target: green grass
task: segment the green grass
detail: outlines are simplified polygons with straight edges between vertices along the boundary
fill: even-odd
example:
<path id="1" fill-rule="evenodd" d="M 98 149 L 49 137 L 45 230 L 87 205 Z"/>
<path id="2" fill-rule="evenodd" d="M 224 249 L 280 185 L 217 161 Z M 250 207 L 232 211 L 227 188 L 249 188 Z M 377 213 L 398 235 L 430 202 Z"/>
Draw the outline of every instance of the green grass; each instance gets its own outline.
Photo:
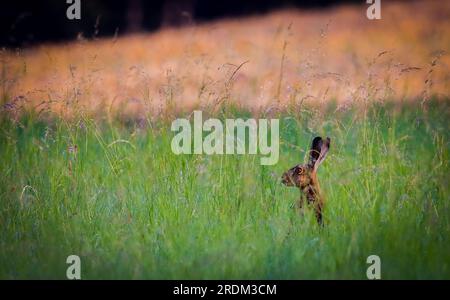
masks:
<path id="1" fill-rule="evenodd" d="M 290 109 L 280 115 L 280 160 L 275 166 L 261 166 L 259 156 L 249 155 L 172 155 L 170 144 L 172 135 L 169 123 L 148 123 L 145 130 L 130 124 L 98 122 L 84 118 L 69 122 L 55 118 L 44 122 L 29 113 L 17 123 L 2 115 L 0 121 L 0 278 L 65 278 L 67 255 L 75 254 L 81 257 L 83 279 L 112 278 L 195 279 L 366 279 L 367 256 L 374 254 L 380 256 L 382 279 L 424 278 L 450 278 L 449 129 L 449 101 L 432 103 L 426 111 L 418 105 L 373 105 L 366 114 L 355 108 L 345 112 L 335 112 L 332 107 L 324 111 Z M 281 185 L 279 179 L 282 172 L 302 161 L 314 135 L 330 136 L 332 140 L 329 155 L 318 171 L 326 201 L 325 216 L 326 227 L 318 228 L 311 211 L 301 219 L 291 207 L 299 195 L 299 190 Z M 236 109 L 219 115 L 230 117 L 250 113 Z M 68 150 L 70 145 L 77 145 L 77 154 Z"/>

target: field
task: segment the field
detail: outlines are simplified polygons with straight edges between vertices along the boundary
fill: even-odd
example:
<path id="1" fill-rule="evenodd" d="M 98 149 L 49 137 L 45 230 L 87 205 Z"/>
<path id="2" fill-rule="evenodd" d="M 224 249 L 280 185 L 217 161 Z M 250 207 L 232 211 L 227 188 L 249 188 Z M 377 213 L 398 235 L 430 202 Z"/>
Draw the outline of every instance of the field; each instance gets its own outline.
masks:
<path id="1" fill-rule="evenodd" d="M 309 111 L 287 112 L 280 116 L 281 154 L 279 163 L 273 166 L 260 166 L 257 156 L 247 155 L 241 156 L 173 155 L 170 148 L 171 134 L 169 126 L 155 124 L 153 130 L 143 131 L 136 127 L 108 126 L 100 127 L 87 119 L 83 126 L 58 121 L 50 125 L 34 120 L 32 116 L 23 119 L 20 127 L 2 120 L 1 147 L 1 227 L 0 277 L 5 278 L 65 278 L 65 258 L 71 254 L 78 254 L 83 262 L 83 278 L 365 278 L 367 256 L 377 254 L 382 260 L 383 278 L 450 278 L 450 226 L 448 150 L 449 107 L 447 102 L 434 104 L 425 114 L 420 107 L 373 107 L 362 119 L 349 112 L 336 115 L 331 111 L 320 116 L 320 123 Z M 299 191 L 281 186 L 279 178 L 282 172 L 302 161 L 313 134 L 325 132 L 332 137 L 332 150 L 318 173 L 327 201 L 325 216 L 326 226 L 321 230 L 309 213 L 301 219 L 291 207 L 299 195 Z M 228 112 L 227 116 L 245 116 L 244 112 Z"/>
<path id="2" fill-rule="evenodd" d="M 73 253 L 81 257 L 82 279 L 366 279 L 367 257 L 373 254 L 380 256 L 382 279 L 450 279 L 449 125 L 450 119 L 449 56 L 450 6 L 436 1 L 417 1 L 386 4 L 382 21 L 375 26 L 365 19 L 364 7 L 339 7 L 320 12 L 283 11 L 241 20 L 227 20 L 180 29 L 169 29 L 155 33 L 100 40 L 80 40 L 69 44 L 45 45 L 30 49 L 1 51 L 0 174 L 0 279 L 66 279 L 66 258 Z M 202 110 L 206 116 L 225 118 L 276 118 L 280 120 L 280 160 L 274 166 L 260 166 L 260 155 L 173 155 L 171 123 L 175 118 L 189 116 L 193 108 Z M 301 218 L 293 208 L 300 191 L 280 184 L 281 173 L 304 160 L 313 136 L 331 136 L 331 149 L 318 174 L 326 201 L 323 229 L 317 225 L 310 210 Z M 422 14 L 408 18 L 419 7 Z"/>

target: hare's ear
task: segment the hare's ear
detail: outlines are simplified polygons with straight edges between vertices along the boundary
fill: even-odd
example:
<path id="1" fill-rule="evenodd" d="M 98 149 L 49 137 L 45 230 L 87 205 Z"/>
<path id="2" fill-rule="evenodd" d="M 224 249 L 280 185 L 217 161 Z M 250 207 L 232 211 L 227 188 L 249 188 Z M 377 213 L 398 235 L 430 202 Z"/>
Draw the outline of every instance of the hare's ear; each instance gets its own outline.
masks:
<path id="1" fill-rule="evenodd" d="M 318 166 L 322 163 L 326 156 L 329 150 L 330 144 L 330 139 L 328 136 L 325 141 L 320 137 L 315 137 L 313 140 L 311 147 L 309 165 L 315 170 L 317 170 Z"/>

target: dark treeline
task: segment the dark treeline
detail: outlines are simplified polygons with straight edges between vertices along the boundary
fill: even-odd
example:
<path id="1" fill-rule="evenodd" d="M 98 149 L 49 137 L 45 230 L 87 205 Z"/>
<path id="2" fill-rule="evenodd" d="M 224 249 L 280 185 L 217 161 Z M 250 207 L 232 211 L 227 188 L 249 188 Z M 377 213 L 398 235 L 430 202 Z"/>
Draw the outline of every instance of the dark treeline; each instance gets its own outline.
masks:
<path id="1" fill-rule="evenodd" d="M 284 7 L 319 8 L 339 3 L 346 2 L 360 3 L 366 1 L 362 0 L 241 0 L 165 0 L 155 1 L 133 0 L 80 0 L 81 6 L 81 20 L 69 20 L 66 15 L 67 8 L 71 5 L 65 0 L 5 0 L 0 11 L 0 46 L 13 47 L 22 47 L 50 41 L 55 42 L 73 39 L 81 34 L 88 39 L 94 36 L 108 36 L 130 32 L 155 30 L 162 27 L 173 26 L 181 26 L 220 18 L 262 13 L 275 9 Z"/>

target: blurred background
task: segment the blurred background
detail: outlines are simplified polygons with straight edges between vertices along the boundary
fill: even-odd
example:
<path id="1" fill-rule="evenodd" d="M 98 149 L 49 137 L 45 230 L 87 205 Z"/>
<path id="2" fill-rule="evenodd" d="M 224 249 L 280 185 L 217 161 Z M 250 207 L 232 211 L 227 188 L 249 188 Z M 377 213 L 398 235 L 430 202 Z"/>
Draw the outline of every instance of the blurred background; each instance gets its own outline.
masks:
<path id="1" fill-rule="evenodd" d="M 102 114 L 106 111 L 141 118 L 158 115 L 167 108 L 173 110 L 214 107 L 225 102 L 237 104 L 255 111 L 267 110 L 274 106 L 282 108 L 289 104 L 299 105 L 308 102 L 319 106 L 330 101 L 338 103 L 338 109 L 344 109 L 352 104 L 391 101 L 426 101 L 433 97 L 447 98 L 449 94 L 450 1 L 428 0 L 400 1 L 381 1 L 381 20 L 368 20 L 366 1 L 238 0 L 220 1 L 186 0 L 144 1 L 140 0 L 104 1 L 81 1 L 81 20 L 69 20 L 66 14 L 69 4 L 62 0 L 25 1 L 4 1 L 1 12 L 0 62 L 2 69 L 0 79 L 2 103 L 13 103 L 15 107 L 25 105 L 41 110 L 60 111 L 69 107 Z"/>
<path id="2" fill-rule="evenodd" d="M 200 0 L 159 0 L 154 1 L 132 0 L 119 0 L 115 1 L 99 0 L 81 0 L 82 19 L 70 21 L 66 18 L 66 10 L 70 5 L 64 0 L 18 0 L 16 1 L 4 1 L 0 15 L 0 45 L 12 47 L 27 46 L 46 41 L 60 41 L 74 39 L 81 33 L 90 36 L 95 30 L 97 36 L 109 36 L 140 31 L 153 31 L 164 27 L 190 25 L 226 17 L 233 17 L 266 13 L 274 9 L 287 8 L 298 8 L 307 9 L 322 8 L 341 3 L 360 3 L 366 1 L 358 0 L 237 0 L 220 0 L 216 1 Z"/>

